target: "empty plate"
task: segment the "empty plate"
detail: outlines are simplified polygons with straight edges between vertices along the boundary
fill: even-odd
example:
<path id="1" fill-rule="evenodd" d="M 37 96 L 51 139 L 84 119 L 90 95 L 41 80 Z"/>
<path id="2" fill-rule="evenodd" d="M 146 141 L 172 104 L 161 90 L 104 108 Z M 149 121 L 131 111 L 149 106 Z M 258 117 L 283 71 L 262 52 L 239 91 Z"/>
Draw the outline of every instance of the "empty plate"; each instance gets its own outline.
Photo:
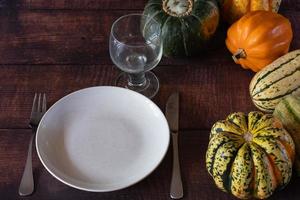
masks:
<path id="1" fill-rule="evenodd" d="M 53 105 L 47 112 L 42 119 L 38 128 L 36 138 L 36 145 L 39 158 L 45 167 L 55 178 L 72 187 L 83 190 L 98 192 L 111 191 L 121 189 L 129 186 L 141 180 L 153 171 L 159 164 L 163 158 L 167 150 L 169 143 L 169 129 L 168 124 L 161 110 L 149 99 L 135 92 L 122 88 L 105 86 L 89 88 L 77 91 L 66 96 Z"/>

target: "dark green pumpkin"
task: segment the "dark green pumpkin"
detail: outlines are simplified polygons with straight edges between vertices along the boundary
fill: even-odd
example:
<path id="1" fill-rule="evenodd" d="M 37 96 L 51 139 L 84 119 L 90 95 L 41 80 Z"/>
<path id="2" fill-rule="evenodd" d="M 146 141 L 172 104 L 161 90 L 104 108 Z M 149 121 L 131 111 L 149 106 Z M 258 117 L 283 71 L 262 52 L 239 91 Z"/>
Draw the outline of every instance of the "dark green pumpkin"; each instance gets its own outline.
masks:
<path id="1" fill-rule="evenodd" d="M 144 14 L 150 19 L 154 19 L 161 24 L 162 37 L 164 53 L 165 56 L 190 56 L 198 53 L 203 50 L 209 40 L 214 34 L 217 28 L 219 21 L 219 9 L 215 0 L 149 0 L 144 9 Z"/>

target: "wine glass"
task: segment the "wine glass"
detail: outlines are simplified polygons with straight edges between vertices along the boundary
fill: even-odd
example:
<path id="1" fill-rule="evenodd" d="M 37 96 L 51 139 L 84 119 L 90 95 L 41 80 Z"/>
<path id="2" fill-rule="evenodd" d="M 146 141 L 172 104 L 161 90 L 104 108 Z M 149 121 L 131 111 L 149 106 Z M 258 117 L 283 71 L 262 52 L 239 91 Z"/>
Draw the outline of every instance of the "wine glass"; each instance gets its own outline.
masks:
<path id="1" fill-rule="evenodd" d="M 130 14 L 121 17 L 114 22 L 111 29 L 109 45 L 110 56 L 113 62 L 119 69 L 123 71 L 118 77 L 116 81 L 116 86 L 124 87 L 136 91 L 150 98 L 154 97 L 158 91 L 159 87 L 159 82 L 154 73 L 150 72 L 159 62 L 162 56 L 162 46 L 160 25 L 157 21 L 142 14 Z"/>

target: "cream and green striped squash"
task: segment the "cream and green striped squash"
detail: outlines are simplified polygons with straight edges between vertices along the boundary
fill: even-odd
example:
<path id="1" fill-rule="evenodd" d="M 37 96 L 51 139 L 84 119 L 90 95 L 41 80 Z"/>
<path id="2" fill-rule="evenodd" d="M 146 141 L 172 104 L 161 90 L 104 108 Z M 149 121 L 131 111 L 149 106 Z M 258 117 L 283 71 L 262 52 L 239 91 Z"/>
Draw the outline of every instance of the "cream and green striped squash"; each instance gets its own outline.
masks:
<path id="1" fill-rule="evenodd" d="M 296 97 L 296 96 L 291 95 L 287 97 L 282 99 L 275 109 L 273 115 L 279 119 L 282 123 L 284 127 L 290 134 L 294 141 L 296 149 L 296 156 L 297 154 L 295 161 L 295 168 L 298 176 L 300 176 L 300 97 Z"/>
<path id="2" fill-rule="evenodd" d="M 267 112 L 273 112 L 275 106 L 279 103 L 282 98 L 292 94 L 295 95 L 300 95 L 300 50 L 295 50 L 279 58 L 269 65 L 264 68 L 254 76 L 250 84 L 250 95 L 255 106 L 261 110 Z"/>
<path id="3" fill-rule="evenodd" d="M 294 156 L 295 147 L 292 139 L 286 130 L 282 127 L 281 123 L 270 114 L 266 115 L 260 112 L 251 112 L 247 115 L 240 112 L 230 114 L 226 120 L 219 121 L 214 124 L 211 130 L 210 138 L 206 155 L 206 166 L 209 173 L 213 178 L 217 187 L 224 191 L 232 194 L 241 199 L 245 199 L 253 197 L 263 199 L 269 197 L 277 189 L 281 189 L 289 183 L 292 173 L 292 167 Z"/>

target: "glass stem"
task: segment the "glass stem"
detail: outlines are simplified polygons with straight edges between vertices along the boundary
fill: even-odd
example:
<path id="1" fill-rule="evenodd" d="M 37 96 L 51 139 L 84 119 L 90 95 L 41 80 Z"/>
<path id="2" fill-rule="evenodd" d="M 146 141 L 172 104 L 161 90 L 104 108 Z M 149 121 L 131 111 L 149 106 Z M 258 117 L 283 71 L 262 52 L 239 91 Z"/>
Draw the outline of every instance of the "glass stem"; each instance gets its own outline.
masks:
<path id="1" fill-rule="evenodd" d="M 137 87 L 144 86 L 146 83 L 145 73 L 143 72 L 139 72 L 141 73 L 129 73 L 128 76 L 129 77 L 128 81 L 128 85 L 131 86 Z"/>

